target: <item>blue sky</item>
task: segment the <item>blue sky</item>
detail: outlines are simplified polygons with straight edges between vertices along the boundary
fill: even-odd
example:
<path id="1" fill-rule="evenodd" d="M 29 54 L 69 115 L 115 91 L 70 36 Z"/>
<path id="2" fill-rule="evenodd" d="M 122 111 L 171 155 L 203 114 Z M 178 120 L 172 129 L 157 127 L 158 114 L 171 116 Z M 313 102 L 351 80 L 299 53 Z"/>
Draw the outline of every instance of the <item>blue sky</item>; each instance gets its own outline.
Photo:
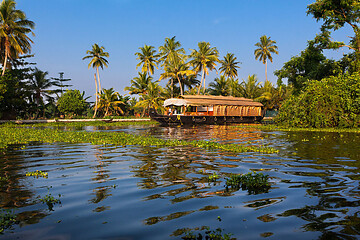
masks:
<path id="1" fill-rule="evenodd" d="M 318 32 L 320 24 L 311 17 L 306 15 L 306 7 L 315 0 L 185 0 L 32 0 L 17 0 L 17 8 L 25 12 L 30 20 L 34 21 L 36 25 L 34 32 L 36 36 L 32 38 L 34 42 L 32 53 L 36 54 L 33 60 L 39 69 L 49 72 L 49 77 L 59 77 L 58 72 L 65 72 L 64 78 L 72 78 L 73 89 L 85 91 L 87 96 L 92 96 L 95 91 L 95 87 L 93 75 L 95 71 L 87 68 L 88 60 L 81 60 L 94 43 L 104 46 L 109 55 L 109 67 L 100 72 L 102 87 L 108 88 L 112 87 L 121 94 L 125 94 L 124 87 L 129 86 L 131 79 L 137 75 L 136 64 L 138 63 L 134 54 L 143 44 L 151 45 L 157 48 L 164 43 L 164 38 L 175 36 L 189 55 L 191 49 L 197 48 L 197 43 L 201 41 L 208 42 L 219 51 L 221 58 L 228 52 L 234 53 L 241 63 L 241 67 L 238 71 L 240 81 L 249 75 L 256 74 L 261 82 L 265 81 L 264 65 L 254 58 L 255 43 L 259 41 L 261 35 L 267 35 L 276 41 L 279 49 L 279 55 L 273 55 L 274 63 L 268 65 L 268 76 L 270 81 L 277 83 L 273 71 L 281 68 L 285 62 L 305 48 L 308 40 L 313 39 Z M 343 29 L 333 36 L 338 40 L 346 40 L 346 36 L 353 35 L 349 29 Z M 347 51 L 342 49 L 337 51 L 326 52 L 329 57 L 337 58 Z M 215 72 L 207 76 L 206 84 L 210 83 L 217 76 Z M 154 73 L 154 79 L 158 79 L 161 69 Z"/>

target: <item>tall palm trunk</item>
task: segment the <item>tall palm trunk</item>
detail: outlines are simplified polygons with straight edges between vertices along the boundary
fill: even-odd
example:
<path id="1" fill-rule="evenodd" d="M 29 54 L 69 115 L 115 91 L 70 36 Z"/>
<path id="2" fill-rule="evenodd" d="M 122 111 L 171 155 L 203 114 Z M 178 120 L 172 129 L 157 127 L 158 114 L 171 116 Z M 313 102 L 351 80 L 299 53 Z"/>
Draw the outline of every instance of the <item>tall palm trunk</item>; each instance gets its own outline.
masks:
<path id="1" fill-rule="evenodd" d="M 2 76 L 4 76 L 7 64 L 9 53 L 10 51 L 9 42 L 6 36 L 5 43 L 5 61 L 4 59 L 3 67 Z"/>
<path id="2" fill-rule="evenodd" d="M 183 88 L 180 80 L 177 74 L 178 83 L 179 81 L 180 91 L 181 95 L 183 95 Z"/>
<path id="3" fill-rule="evenodd" d="M 7 60 L 8 58 L 7 54 L 5 54 L 5 58 L 3 66 L 2 76 L 4 76 L 6 67 Z"/>
<path id="4" fill-rule="evenodd" d="M 96 76 L 96 74 L 94 74 L 95 83 L 96 89 L 96 94 L 95 105 L 95 109 L 94 113 L 93 118 L 95 118 L 97 113 L 98 107 L 98 84 Z"/>
<path id="5" fill-rule="evenodd" d="M 171 98 L 173 98 L 173 78 L 171 78 Z"/>
<path id="6" fill-rule="evenodd" d="M 97 73 L 99 88 L 99 94 L 100 94 L 102 90 L 101 85 L 99 71 L 99 67 L 97 67 Z"/>
<path id="7" fill-rule="evenodd" d="M 198 96 L 200 93 L 200 91 L 204 77 L 205 73 L 205 69 L 203 68 L 201 80 L 198 90 Z"/>
<path id="8" fill-rule="evenodd" d="M 266 81 L 268 81 L 267 74 L 267 60 L 265 60 L 265 69 Z"/>

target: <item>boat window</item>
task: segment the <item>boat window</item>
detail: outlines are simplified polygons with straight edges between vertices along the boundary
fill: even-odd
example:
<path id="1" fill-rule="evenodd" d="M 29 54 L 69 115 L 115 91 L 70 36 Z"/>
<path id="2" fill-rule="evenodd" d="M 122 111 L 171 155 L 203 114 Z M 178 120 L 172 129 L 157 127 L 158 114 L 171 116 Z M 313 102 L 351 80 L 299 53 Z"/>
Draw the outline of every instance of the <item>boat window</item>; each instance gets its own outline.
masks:
<path id="1" fill-rule="evenodd" d="M 207 107 L 202 106 L 198 106 L 197 109 L 198 112 L 207 112 L 207 110 L 208 112 Z"/>

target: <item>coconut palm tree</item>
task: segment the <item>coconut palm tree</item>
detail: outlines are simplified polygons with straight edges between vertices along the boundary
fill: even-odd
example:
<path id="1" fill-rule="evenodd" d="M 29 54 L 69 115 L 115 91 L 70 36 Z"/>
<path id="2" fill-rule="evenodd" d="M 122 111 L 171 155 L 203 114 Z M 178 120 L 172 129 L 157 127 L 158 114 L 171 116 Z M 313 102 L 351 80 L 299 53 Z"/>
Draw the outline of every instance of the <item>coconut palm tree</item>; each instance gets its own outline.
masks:
<path id="1" fill-rule="evenodd" d="M 108 62 L 106 58 L 107 57 L 109 57 L 109 53 L 104 51 L 105 49 L 102 45 L 101 47 L 97 44 L 92 45 L 92 50 L 87 50 L 86 54 L 88 54 L 87 56 L 83 57 L 83 60 L 90 58 L 92 59 L 88 65 L 88 69 L 89 68 L 91 67 L 96 68 L 97 76 L 95 79 L 96 91 L 96 95 L 95 110 L 93 118 L 96 116 L 97 110 L 98 97 L 100 94 L 102 90 L 101 85 L 99 72 L 99 68 L 100 66 L 103 70 L 103 66 L 108 67 Z"/>
<path id="2" fill-rule="evenodd" d="M 119 95 L 120 96 L 118 92 L 115 92 L 113 88 L 109 88 L 111 89 L 103 89 L 99 97 L 99 110 L 105 111 L 104 116 L 105 117 L 109 115 L 109 111 L 113 113 L 114 112 L 119 112 L 120 114 L 124 114 L 124 113 L 121 107 L 123 105 L 125 105 L 125 103 L 119 99 Z"/>
<path id="3" fill-rule="evenodd" d="M 213 95 L 217 95 L 228 96 L 229 94 L 229 90 L 228 81 L 223 74 L 219 78 L 215 78 L 214 81 L 209 84 L 209 94 Z"/>
<path id="4" fill-rule="evenodd" d="M 228 81 L 229 95 L 235 97 L 240 97 L 242 96 L 241 89 L 242 89 L 240 83 L 239 85 L 238 79 L 229 78 Z"/>
<path id="5" fill-rule="evenodd" d="M 135 107 L 139 107 L 143 108 L 143 112 L 142 115 L 143 117 L 146 111 L 148 112 L 151 108 L 158 109 L 163 109 L 163 103 L 164 99 L 162 96 L 163 91 L 162 87 L 158 85 L 159 84 L 153 82 L 149 82 L 147 89 L 148 89 L 147 94 L 142 95 L 139 100 L 135 106 Z"/>
<path id="6" fill-rule="evenodd" d="M 131 82 L 131 86 L 129 87 L 125 87 L 124 91 L 129 91 L 129 92 L 131 95 L 136 94 L 143 95 L 141 94 L 146 94 L 148 85 L 149 85 L 149 82 L 151 82 L 153 78 L 150 76 L 148 76 L 146 72 L 143 73 L 141 72 L 138 73 L 139 76 L 132 79 Z"/>
<path id="7" fill-rule="evenodd" d="M 160 75 L 160 77 L 159 81 L 163 79 L 170 78 L 171 80 L 171 86 L 173 89 L 173 79 L 177 79 L 179 84 L 180 90 L 180 94 L 183 95 L 184 93 L 182 85 L 183 85 L 180 79 L 180 76 L 189 75 L 194 75 L 194 71 L 188 69 L 190 68 L 185 64 L 180 63 L 180 62 L 171 61 L 167 63 L 165 68 L 165 72 Z M 172 90 L 172 96 L 170 97 L 173 97 L 173 92 Z"/>
<path id="8" fill-rule="evenodd" d="M 45 116 L 45 99 L 48 101 L 52 101 L 53 99 L 52 95 L 55 93 L 55 90 L 50 90 L 51 87 L 56 86 L 57 82 L 49 78 L 47 78 L 48 72 L 44 72 L 40 70 L 36 67 L 33 74 L 32 73 L 32 77 L 30 80 L 28 88 L 32 95 L 32 99 L 36 105 L 37 106 L 37 110 L 36 117 L 37 118 L 41 107 L 43 110 L 43 116 Z"/>
<path id="9" fill-rule="evenodd" d="M 241 92 L 243 97 L 251 99 L 257 99 L 261 94 L 261 82 L 258 82 L 257 76 L 255 74 L 253 75 L 249 75 L 246 81 L 247 82 L 243 81 L 241 84 Z"/>
<path id="10" fill-rule="evenodd" d="M 181 81 L 183 84 L 183 88 L 185 92 L 185 87 L 189 88 L 188 89 L 188 90 L 193 88 L 196 89 L 195 85 L 196 86 L 200 84 L 200 81 L 198 80 L 196 75 L 194 71 L 194 74 L 192 75 L 185 75 L 181 76 Z"/>
<path id="11" fill-rule="evenodd" d="M 3 0 L 0 6 L 0 30 L 1 46 L 3 54 L 3 67 L 2 76 L 4 75 L 7 65 L 8 59 L 13 57 L 17 57 L 21 54 L 25 54 L 31 52 L 31 46 L 32 40 L 26 35 L 30 33 L 34 36 L 32 30 L 36 24 L 26 18 L 26 15 L 23 11 L 15 9 L 17 3 L 13 0 Z"/>
<path id="12" fill-rule="evenodd" d="M 237 59 L 232 53 L 227 53 L 227 54 L 221 62 L 221 67 L 219 68 L 220 72 L 221 73 L 222 73 L 228 78 L 237 78 L 238 74 L 237 72 L 237 68 L 241 68 L 237 65 L 241 62 L 236 62 L 236 58 Z"/>
<path id="13" fill-rule="evenodd" d="M 256 43 L 255 46 L 258 47 L 254 52 L 255 58 L 255 59 L 263 62 L 264 65 L 265 63 L 265 69 L 266 81 L 268 80 L 267 75 L 267 60 L 268 58 L 271 62 L 272 64 L 273 60 L 271 54 L 273 53 L 278 54 L 278 50 L 277 52 L 278 47 L 274 44 L 276 44 L 276 41 L 270 39 L 270 37 L 268 37 L 265 35 L 264 35 L 260 37 L 260 42 Z"/>
<path id="14" fill-rule="evenodd" d="M 181 44 L 180 42 L 175 40 L 175 35 L 174 37 L 165 39 L 165 43 L 164 45 L 159 47 L 160 57 L 160 62 L 162 62 L 162 66 L 166 66 L 168 62 L 169 63 L 178 63 L 180 64 L 184 62 L 186 57 L 184 48 L 181 48 Z"/>
<path id="15" fill-rule="evenodd" d="M 150 75 L 154 74 L 154 68 L 158 69 L 157 68 L 158 59 L 159 55 L 155 53 L 157 52 L 153 46 L 144 45 L 144 47 L 140 47 L 141 52 L 134 53 L 137 57 L 138 55 L 137 60 L 139 60 L 141 61 L 137 64 L 136 69 L 140 66 L 142 66 L 141 69 L 142 72 L 147 73 Z"/>
<path id="16" fill-rule="evenodd" d="M 199 50 L 193 50 L 195 49 L 190 50 L 192 51 L 190 55 L 191 61 L 189 62 L 193 67 L 195 72 L 199 73 L 201 70 L 202 74 L 201 81 L 198 90 L 198 95 L 200 92 L 200 90 L 203 83 L 204 93 L 205 91 L 205 75 L 208 75 L 209 71 L 215 69 L 216 63 L 219 62 L 219 58 L 218 60 L 219 55 L 218 50 L 214 47 L 210 47 L 210 43 L 206 42 L 199 42 L 198 44 Z"/>

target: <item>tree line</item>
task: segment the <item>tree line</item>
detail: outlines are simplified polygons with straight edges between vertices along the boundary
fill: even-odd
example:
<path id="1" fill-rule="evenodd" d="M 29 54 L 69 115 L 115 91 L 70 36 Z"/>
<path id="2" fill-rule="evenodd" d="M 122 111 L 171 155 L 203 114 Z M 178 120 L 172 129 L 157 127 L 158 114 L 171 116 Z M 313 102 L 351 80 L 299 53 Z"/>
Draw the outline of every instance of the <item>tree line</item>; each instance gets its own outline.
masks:
<path id="1" fill-rule="evenodd" d="M 322 22 L 319 34 L 309 41 L 307 47 L 298 55 L 293 57 L 274 73 L 278 79 L 276 87 L 267 78 L 267 63 L 273 61 L 273 55 L 278 53 L 277 42 L 265 35 L 261 36 L 259 42 L 254 44 L 254 57 L 265 65 L 265 81 L 261 83 L 255 74 L 240 80 L 238 73 L 241 63 L 233 53 L 228 53 L 221 58 L 217 49 L 208 42 L 199 42 L 196 49 L 190 49 L 188 55 L 176 37 L 166 38 L 164 44 L 157 48 L 146 44 L 135 53 L 138 61 L 136 68 L 140 70 L 125 89 L 129 94 L 137 97 L 122 96 L 112 88 L 102 89 L 99 70 L 107 67 L 109 54 L 102 45 L 95 44 L 86 53 L 82 60 L 90 60 L 88 67 L 95 69 L 94 79 L 96 91 L 95 103 L 89 103 L 85 93 L 78 90 L 64 90 L 70 86 L 61 73 L 59 78 L 49 78 L 47 72 L 39 70 L 26 60 L 30 57 L 32 40 L 29 36 L 33 35 L 34 23 L 26 18 L 25 13 L 17 9 L 15 0 L 3 0 L 0 6 L 0 57 L 3 67 L 0 79 L 0 118 L 10 118 L 17 117 L 26 118 L 53 117 L 65 114 L 69 116 L 82 115 L 97 117 L 113 115 L 122 115 L 145 114 L 149 108 L 161 109 L 163 100 L 185 94 L 207 94 L 250 98 L 263 103 L 266 109 L 275 109 L 285 113 L 291 110 L 289 102 L 300 101 L 310 89 L 316 89 L 315 85 L 330 79 L 355 79 L 350 77 L 360 71 L 360 31 L 359 27 L 360 11 L 360 3 L 356 0 L 316 0 L 307 7 L 307 14 Z M 331 33 L 345 26 L 349 26 L 353 31 L 348 43 L 335 41 Z M 344 47 L 351 51 L 338 60 L 328 59 L 324 54 L 324 49 L 338 49 Z M 210 84 L 206 84 L 207 76 L 214 70 L 220 74 Z M 315 108 L 301 112 L 307 119 L 316 114 Z M 290 114 L 283 114 L 279 118 L 279 122 L 289 122 L 283 116 L 297 117 L 294 111 Z M 351 111 L 351 116 L 359 114 L 356 103 Z M 316 94 L 307 94 L 307 102 L 316 102 L 317 100 L 308 97 Z M 154 79 L 154 72 L 159 71 L 160 79 Z M 165 88 L 158 84 L 166 79 Z M 293 122 L 302 123 L 300 117 Z M 287 79 L 287 85 L 282 81 Z M 332 84 L 339 87 L 344 85 Z"/>

